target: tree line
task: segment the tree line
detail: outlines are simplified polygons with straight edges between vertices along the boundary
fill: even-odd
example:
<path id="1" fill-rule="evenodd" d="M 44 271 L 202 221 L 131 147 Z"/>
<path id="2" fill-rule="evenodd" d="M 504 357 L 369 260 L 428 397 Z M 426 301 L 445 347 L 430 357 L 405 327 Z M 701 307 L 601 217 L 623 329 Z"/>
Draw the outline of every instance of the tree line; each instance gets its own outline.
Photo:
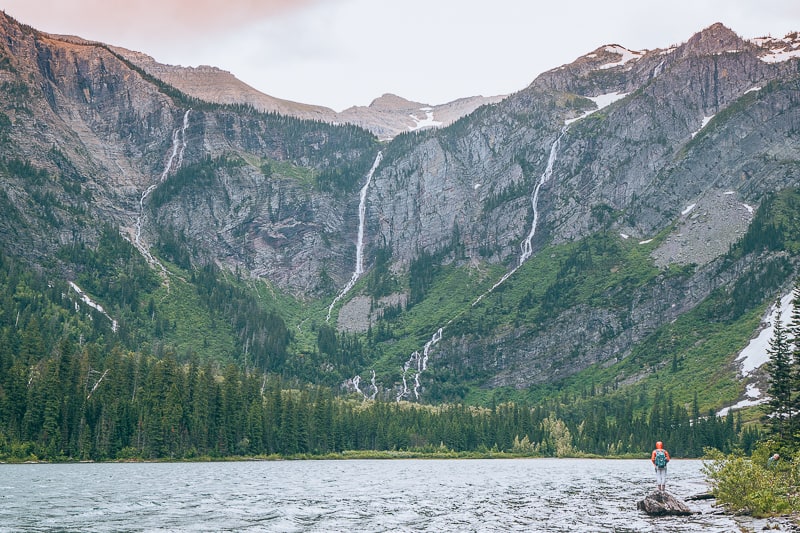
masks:
<path id="1" fill-rule="evenodd" d="M 536 405 L 505 403 L 483 407 L 452 405 L 430 406 L 381 401 L 364 401 L 325 387 L 302 385 L 262 371 L 244 370 L 240 365 L 183 357 L 168 348 L 159 356 L 127 349 L 114 342 L 102 317 L 76 313 L 64 287 L 50 283 L 0 256 L 0 455 L 3 459 L 98 460 L 133 458 L 189 458 L 201 456 L 323 454 L 351 450 L 409 450 L 500 451 L 544 455 L 588 453 L 608 454 L 645 452 L 654 438 L 673 439 L 676 454 L 697 455 L 706 444 L 726 448 L 738 443 L 739 429 L 732 419 L 700 416 L 670 402 L 658 400 L 651 412 L 644 411 L 651 398 L 630 396 L 613 402 L 591 398 L 559 398 Z M 336 352 L 338 341 L 332 331 L 320 336 L 320 345 Z M 676 442 L 688 443 L 682 450 Z"/>
<path id="2" fill-rule="evenodd" d="M 106 460 L 281 455 L 337 453 L 348 450 L 398 450 L 474 452 L 502 452 L 544 456 L 592 454 L 603 455 L 644 454 L 656 439 L 668 442 L 675 456 L 698 457 L 707 445 L 724 450 L 747 446 L 755 437 L 731 416 L 719 417 L 676 403 L 659 390 L 608 394 L 553 394 L 535 403 L 490 401 L 483 407 L 456 403 L 433 406 L 394 402 L 391 394 L 371 402 L 332 387 L 310 385 L 270 370 L 271 365 L 255 366 L 179 353 L 165 345 L 157 353 L 120 344 L 121 335 L 111 335 L 107 318 L 85 305 L 76 307 L 77 298 L 64 283 L 53 283 L 0 253 L 0 460 Z M 329 357 L 345 357 L 339 351 L 360 350 L 331 331 L 321 331 L 318 343 Z M 211 270 L 199 269 L 194 275 L 210 277 L 198 286 L 210 289 L 203 297 L 221 302 L 238 299 L 230 293 L 221 298 Z M 86 260 L 105 265 L 107 260 L 92 254 Z M 297 357 L 284 353 L 288 364 Z M 279 323 L 274 332 L 287 331 Z"/>
<path id="3" fill-rule="evenodd" d="M 221 368 L 209 362 L 190 361 L 180 364 L 170 352 L 161 359 L 113 349 L 109 354 L 63 339 L 51 355 L 31 367 L 5 350 L 2 359 L 2 385 L 0 399 L 0 458 L 18 460 L 188 459 L 197 457 L 322 455 L 352 450 L 389 450 L 477 452 L 504 452 L 543 456 L 645 454 L 656 438 L 669 442 L 675 456 L 698 456 L 707 445 L 726 450 L 742 445 L 742 430 L 731 414 L 725 418 L 692 414 L 668 402 L 656 401 L 651 411 L 636 414 L 633 399 L 622 403 L 623 412 L 612 412 L 596 403 L 572 409 L 556 400 L 536 406 L 509 402 L 480 408 L 458 404 L 434 406 L 336 396 L 330 388 L 293 385 L 274 375 L 243 371 L 232 363 Z"/>

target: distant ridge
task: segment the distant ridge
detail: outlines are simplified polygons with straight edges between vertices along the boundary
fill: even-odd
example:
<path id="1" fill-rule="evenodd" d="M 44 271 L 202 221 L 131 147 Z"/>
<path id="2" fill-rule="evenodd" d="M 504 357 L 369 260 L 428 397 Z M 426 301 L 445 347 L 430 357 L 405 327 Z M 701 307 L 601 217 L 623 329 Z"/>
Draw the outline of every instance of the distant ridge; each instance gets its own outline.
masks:
<path id="1" fill-rule="evenodd" d="M 413 102 L 392 94 L 385 94 L 375 100 L 368 106 L 353 106 L 339 113 L 327 107 L 295 102 L 273 97 L 263 93 L 238 79 L 230 72 L 211 66 L 186 67 L 162 64 L 146 54 L 118 47 L 109 47 L 151 75 L 191 96 L 214 103 L 250 105 L 260 111 L 271 112 L 303 119 L 324 121 L 330 123 L 351 123 L 367 129 L 383 140 L 388 140 L 403 132 L 448 125 L 483 105 L 501 101 L 505 96 L 482 97 L 476 96 L 459 99 L 448 103 L 432 106 L 428 104 Z"/>

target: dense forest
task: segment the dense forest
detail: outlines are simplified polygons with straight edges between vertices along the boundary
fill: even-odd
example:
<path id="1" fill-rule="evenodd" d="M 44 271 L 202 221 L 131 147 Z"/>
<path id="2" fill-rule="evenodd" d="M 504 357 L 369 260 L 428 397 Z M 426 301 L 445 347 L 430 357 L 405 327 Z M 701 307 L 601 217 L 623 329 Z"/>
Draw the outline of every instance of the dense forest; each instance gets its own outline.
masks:
<path id="1" fill-rule="evenodd" d="M 694 408 L 689 411 L 658 390 L 611 397 L 590 389 L 579 395 L 565 394 L 537 404 L 508 402 L 480 407 L 453 404 L 436 406 L 364 400 L 330 388 L 306 385 L 230 362 L 224 363 L 163 349 L 158 354 L 122 348 L 110 330 L 109 320 L 94 307 L 81 306 L 68 286 L 49 282 L 42 276 L 21 268 L 12 258 L 1 257 L 0 272 L 0 460 L 78 460 L 223 458 L 228 456 L 319 455 L 353 450 L 386 451 L 507 453 L 546 456 L 593 454 L 643 454 L 657 438 L 668 442 L 675 456 L 699 456 L 707 445 L 724 450 L 752 445 L 759 433 L 745 428 L 731 415 L 721 418 Z"/>

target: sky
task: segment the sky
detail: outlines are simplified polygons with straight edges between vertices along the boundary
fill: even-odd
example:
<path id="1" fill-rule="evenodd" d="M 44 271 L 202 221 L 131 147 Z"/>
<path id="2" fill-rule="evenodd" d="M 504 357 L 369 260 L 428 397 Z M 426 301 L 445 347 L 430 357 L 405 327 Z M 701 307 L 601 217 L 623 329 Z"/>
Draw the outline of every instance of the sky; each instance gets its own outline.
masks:
<path id="1" fill-rule="evenodd" d="M 568 0 L 542 2 L 538 0 L 39 0 L 0 0 L 0 9 L 21 22 L 48 33 L 69 34 L 145 53 L 161 63 L 186 66 L 211 65 L 228 71 L 247 84 L 271 96 L 342 110 L 353 105 L 366 105 L 386 92 L 435 106 L 461 97 L 506 95 L 524 88 L 539 74 L 562 65 L 607 44 L 617 44 L 633 50 L 664 48 L 687 41 L 693 34 L 719 21 L 744 38 L 781 37 L 800 28 L 800 0 L 606 0 L 602 1 Z"/>

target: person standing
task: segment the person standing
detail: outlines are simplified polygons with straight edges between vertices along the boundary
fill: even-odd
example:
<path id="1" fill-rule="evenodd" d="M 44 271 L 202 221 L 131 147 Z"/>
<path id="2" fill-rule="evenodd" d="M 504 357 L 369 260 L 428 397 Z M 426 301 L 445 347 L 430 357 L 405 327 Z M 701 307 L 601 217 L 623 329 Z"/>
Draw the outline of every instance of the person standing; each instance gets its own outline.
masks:
<path id="1" fill-rule="evenodd" d="M 671 460 L 667 450 L 663 448 L 663 443 L 659 441 L 656 442 L 656 446 L 651 455 L 651 461 L 655 468 L 658 491 L 664 491 L 665 487 L 667 471 L 667 463 Z"/>

